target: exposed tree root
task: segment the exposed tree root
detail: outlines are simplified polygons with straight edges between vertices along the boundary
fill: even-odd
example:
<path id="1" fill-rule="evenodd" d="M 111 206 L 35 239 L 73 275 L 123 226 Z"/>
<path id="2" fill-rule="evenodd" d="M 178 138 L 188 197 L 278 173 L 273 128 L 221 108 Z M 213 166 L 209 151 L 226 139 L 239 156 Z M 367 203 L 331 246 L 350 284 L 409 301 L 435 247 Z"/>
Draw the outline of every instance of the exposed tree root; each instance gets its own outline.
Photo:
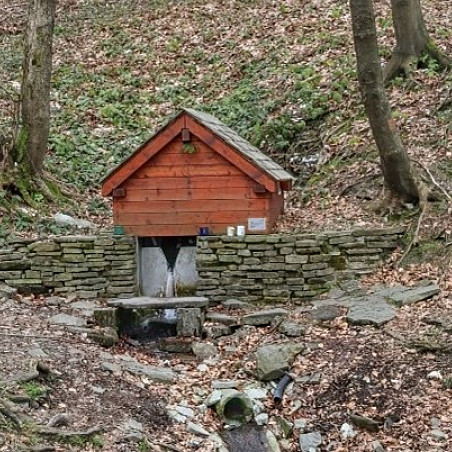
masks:
<path id="1" fill-rule="evenodd" d="M 427 202 L 429 190 L 424 187 L 421 187 L 420 194 L 421 199 L 419 203 L 421 210 L 412 239 L 407 248 L 397 263 L 396 262 L 397 266 L 400 266 L 404 259 L 407 257 L 413 246 L 417 246 L 419 242 L 419 233 L 421 224 L 427 210 L 428 206 L 428 200 Z"/>
<path id="2" fill-rule="evenodd" d="M 0 170 L 0 191 L 4 191 L 11 196 L 19 196 L 24 203 L 35 210 L 42 208 L 41 200 L 44 199 L 47 203 L 52 205 L 65 204 L 74 205 L 75 192 L 71 192 L 58 181 L 47 174 L 31 175 L 17 168 Z M 6 208 L 11 207 L 10 205 L 5 205 Z M 8 199 L 8 195 L 4 198 Z"/>
<path id="3" fill-rule="evenodd" d="M 387 83 L 399 75 L 404 75 L 408 80 L 414 81 L 413 76 L 412 76 L 415 69 L 422 64 L 422 59 L 426 56 L 431 58 L 436 61 L 441 69 L 446 69 L 451 67 L 452 61 L 438 49 L 435 45 L 428 43 L 425 47 L 423 51 L 418 54 L 414 55 L 401 54 L 396 51 L 392 54 L 390 61 L 386 65 L 384 69 L 384 82 Z"/>
<path id="4" fill-rule="evenodd" d="M 429 175 L 430 180 L 436 188 L 437 188 L 442 192 L 449 202 L 451 202 L 452 200 L 452 196 L 448 193 L 446 189 L 439 184 L 434 177 L 429 169 L 421 162 L 417 160 L 412 160 L 415 162 L 420 166 L 422 167 L 424 171 Z"/>

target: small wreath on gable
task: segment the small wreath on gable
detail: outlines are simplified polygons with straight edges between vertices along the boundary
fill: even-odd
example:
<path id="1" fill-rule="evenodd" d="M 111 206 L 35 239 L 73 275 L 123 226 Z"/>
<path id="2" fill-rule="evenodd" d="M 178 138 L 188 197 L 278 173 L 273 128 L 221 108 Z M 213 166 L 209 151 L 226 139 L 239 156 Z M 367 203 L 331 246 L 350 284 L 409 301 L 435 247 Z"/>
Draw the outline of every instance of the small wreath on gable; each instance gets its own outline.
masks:
<path id="1" fill-rule="evenodd" d="M 194 144 L 189 142 L 185 142 L 187 143 L 183 143 L 182 149 L 183 151 L 183 153 L 190 154 L 195 154 L 197 150 Z"/>

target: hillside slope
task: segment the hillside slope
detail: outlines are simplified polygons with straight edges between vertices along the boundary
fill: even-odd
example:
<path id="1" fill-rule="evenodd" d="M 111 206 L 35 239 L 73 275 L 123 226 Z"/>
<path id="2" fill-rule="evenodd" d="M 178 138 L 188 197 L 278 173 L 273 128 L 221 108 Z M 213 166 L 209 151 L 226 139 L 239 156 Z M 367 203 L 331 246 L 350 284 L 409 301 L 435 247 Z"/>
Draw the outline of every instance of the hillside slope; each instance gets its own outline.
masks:
<path id="1" fill-rule="evenodd" d="M 214 114 L 274 158 L 297 177 L 298 183 L 288 202 L 288 211 L 280 226 L 280 230 L 332 228 L 384 224 L 405 219 L 375 216 L 371 205 L 379 198 L 382 185 L 377 154 L 361 104 L 357 87 L 348 3 L 344 1 L 306 2 L 264 0 L 209 2 L 194 0 L 184 2 L 160 0 L 84 1 L 64 0 L 59 2 L 55 39 L 51 139 L 46 165 L 48 170 L 83 194 L 84 199 L 76 214 L 97 218 L 99 224 L 109 224 L 109 205 L 98 197 L 99 182 L 107 172 L 152 134 L 160 124 L 182 106 L 196 107 Z M 426 67 L 416 72 L 413 84 L 397 79 L 388 89 L 395 116 L 410 154 L 425 178 L 431 183 L 426 167 L 442 187 L 450 192 L 452 175 L 450 132 L 450 110 L 438 111 L 451 86 L 451 76 L 437 71 L 435 63 L 427 60 Z M 0 0 L 0 7 L 6 19 L 1 26 L 0 46 L 1 52 L 0 72 L 3 83 L 0 120 L 2 130 L 9 130 L 12 105 L 8 99 L 20 81 L 21 37 L 25 16 L 22 1 Z M 422 1 L 430 34 L 446 53 L 452 54 L 451 3 Z M 382 57 L 386 60 L 394 43 L 390 14 L 386 4 L 377 3 L 377 15 Z M 30 210 L 21 210 L 12 217 L 4 211 L 3 228 L 34 229 L 39 221 Z M 444 237 L 445 203 L 425 224 L 425 230 Z"/>

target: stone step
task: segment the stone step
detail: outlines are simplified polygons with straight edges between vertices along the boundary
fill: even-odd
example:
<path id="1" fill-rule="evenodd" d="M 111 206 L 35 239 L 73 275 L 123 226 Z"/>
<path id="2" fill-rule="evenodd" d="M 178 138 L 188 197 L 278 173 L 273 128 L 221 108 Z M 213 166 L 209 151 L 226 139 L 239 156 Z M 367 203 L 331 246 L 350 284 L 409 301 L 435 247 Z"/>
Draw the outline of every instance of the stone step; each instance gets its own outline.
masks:
<path id="1" fill-rule="evenodd" d="M 115 299 L 107 300 L 107 305 L 111 307 L 117 307 L 131 309 L 142 309 L 146 308 L 153 309 L 166 309 L 189 308 L 200 308 L 209 306 L 209 299 L 205 297 L 169 297 L 167 298 L 163 297 L 159 298 L 155 297 L 133 297 L 135 298 Z"/>

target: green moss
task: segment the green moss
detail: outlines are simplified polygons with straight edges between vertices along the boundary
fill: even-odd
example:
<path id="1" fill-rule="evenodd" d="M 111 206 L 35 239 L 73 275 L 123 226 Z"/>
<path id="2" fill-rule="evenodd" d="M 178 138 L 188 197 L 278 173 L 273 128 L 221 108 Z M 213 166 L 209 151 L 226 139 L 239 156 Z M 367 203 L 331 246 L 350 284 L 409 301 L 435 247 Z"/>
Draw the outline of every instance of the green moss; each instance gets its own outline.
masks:
<path id="1" fill-rule="evenodd" d="M 347 261 L 345 256 L 341 255 L 333 255 L 330 260 L 330 264 L 334 269 L 339 271 L 342 270 L 346 270 L 347 268 Z"/>

